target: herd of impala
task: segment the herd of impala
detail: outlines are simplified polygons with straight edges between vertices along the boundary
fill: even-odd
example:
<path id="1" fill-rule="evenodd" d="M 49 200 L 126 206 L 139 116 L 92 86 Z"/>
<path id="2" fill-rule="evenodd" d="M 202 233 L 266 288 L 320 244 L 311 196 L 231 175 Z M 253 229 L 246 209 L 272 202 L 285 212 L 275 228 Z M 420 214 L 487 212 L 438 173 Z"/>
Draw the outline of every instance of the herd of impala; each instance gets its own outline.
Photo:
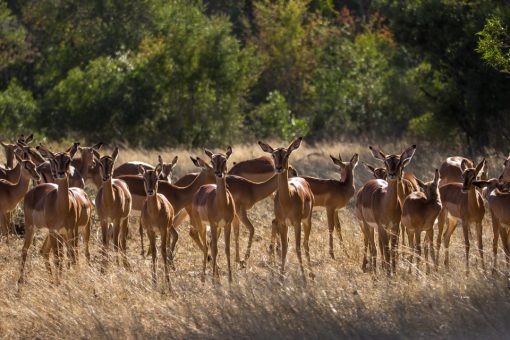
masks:
<path id="1" fill-rule="evenodd" d="M 23 199 L 25 227 L 19 282 L 23 281 L 26 258 L 36 228 L 47 228 L 49 232 L 41 248 L 47 268 L 51 275 L 50 252 L 54 254 L 55 266 L 61 271 L 64 245 L 70 262 L 76 263 L 78 240 L 82 235 L 86 259 L 90 262 L 89 243 L 93 206 L 101 224 L 103 272 L 106 268 L 110 240 L 125 266 L 129 266 L 126 250 L 129 215 L 139 215 L 142 256 L 145 252 L 143 241 L 144 231 L 149 239 L 152 262 L 152 280 L 156 284 L 156 234 L 160 234 L 161 244 L 160 249 L 166 281 L 170 286 L 169 266 L 173 268 L 174 251 L 179 236 L 176 229 L 186 217 L 190 217 L 190 235 L 203 253 L 202 280 L 205 280 L 206 264 L 212 259 L 213 281 L 218 279 L 217 250 L 218 239 L 223 231 L 229 281 L 232 280 L 230 257 L 230 233 L 233 225 L 235 244 L 235 260 L 243 266 L 249 257 L 255 229 L 246 212 L 255 204 L 274 193 L 274 212 L 269 249 L 274 258 L 276 248 L 281 256 L 281 273 L 284 274 L 288 245 L 288 226 L 294 226 L 295 249 L 303 277 L 306 282 L 301 249 L 302 225 L 304 230 L 303 244 L 310 278 L 313 274 L 310 258 L 309 239 L 312 227 L 312 210 L 316 207 L 325 207 L 329 232 L 329 254 L 334 259 L 333 241 L 334 229 L 342 241 L 338 212 L 356 194 L 355 214 L 359 221 L 364 241 L 362 271 L 376 271 L 376 230 L 383 267 L 389 275 L 395 273 L 400 235 L 406 236 L 411 249 L 410 264 L 416 254 L 418 265 L 421 255 L 421 234 L 425 233 L 424 249 L 427 273 L 430 271 L 429 252 L 437 269 L 441 243 L 444 236 L 445 267 L 449 267 L 449 246 L 451 236 L 459 221 L 464 232 L 466 269 L 469 269 L 470 225 L 475 224 L 480 261 L 483 267 L 482 220 L 485 214 L 484 199 L 488 205 L 492 219 L 494 265 L 496 269 L 498 242 L 500 235 L 508 266 L 510 252 L 510 157 L 504 162 L 504 171 L 498 179 L 488 179 L 485 159 L 476 165 L 464 157 L 449 157 L 443 162 L 431 181 L 423 182 L 404 169 L 411 161 L 416 149 L 415 144 L 399 154 L 387 154 L 377 148 L 369 147 L 373 157 L 383 163 L 382 168 L 364 164 L 376 178 L 367 182 L 356 192 L 354 184 L 354 169 L 358 162 L 358 154 L 354 154 L 349 162 L 330 156 L 340 173 L 340 180 L 299 176 L 289 163 L 290 153 L 299 148 L 303 138 L 297 138 L 287 147 L 274 148 L 259 141 L 260 148 L 271 155 L 237 163 L 229 171 L 226 164 L 233 151 L 229 146 L 224 154 L 204 150 L 211 162 L 196 157 L 191 159 L 201 172 L 188 174 L 171 184 L 172 173 L 178 157 L 166 164 L 160 156 L 156 167 L 142 162 L 130 162 L 115 166 L 119 151 L 116 147 L 111 154 L 100 156 L 101 143 L 86 148 L 75 143 L 65 151 L 56 153 L 43 146 L 31 147 L 32 136 L 20 136 L 14 144 L 1 143 L 5 150 L 6 165 L 0 168 L 0 226 L 7 239 L 12 230 L 11 213 Z M 249 234 L 246 252 L 242 261 L 239 252 L 239 231 L 240 221 L 247 227 Z M 83 189 L 87 181 L 97 188 L 94 204 Z M 434 229 L 437 222 L 438 236 L 434 246 Z"/>

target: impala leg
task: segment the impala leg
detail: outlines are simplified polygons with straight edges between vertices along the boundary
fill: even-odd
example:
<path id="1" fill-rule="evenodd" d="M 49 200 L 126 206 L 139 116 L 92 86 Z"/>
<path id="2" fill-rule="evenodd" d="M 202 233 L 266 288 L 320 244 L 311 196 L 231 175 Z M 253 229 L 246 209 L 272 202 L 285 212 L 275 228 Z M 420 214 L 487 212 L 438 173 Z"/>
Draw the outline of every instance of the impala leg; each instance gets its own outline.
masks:
<path id="1" fill-rule="evenodd" d="M 83 237 L 84 244 L 85 250 L 85 254 L 87 262 L 90 266 L 90 256 L 89 245 L 91 229 L 91 219 L 89 216 L 89 218 L 86 225 L 85 225 Z"/>
<path id="2" fill-rule="evenodd" d="M 421 260 L 422 253 L 421 250 L 421 231 L 416 231 L 415 234 L 415 251 L 417 258 L 416 273 L 418 276 L 419 272 L 419 268 Z"/>
<path id="3" fill-rule="evenodd" d="M 340 220 L 338 215 L 338 211 L 335 210 L 334 215 L 333 214 L 334 218 L 335 228 L 337 232 L 338 236 L 340 242 L 343 242 L 343 239 L 341 229 L 341 225 Z"/>
<path id="4" fill-rule="evenodd" d="M 146 231 L 147 231 L 147 234 L 149 241 L 150 250 L 152 262 L 152 282 L 155 287 L 157 285 L 156 264 L 157 251 L 156 248 L 156 236 L 154 230 L 150 227 L 148 227 Z M 164 242 L 162 239 L 162 243 Z"/>
<path id="5" fill-rule="evenodd" d="M 444 235 L 443 232 L 445 224 L 448 220 L 447 221 L 448 214 L 447 210 L 443 208 L 440 212 L 438 216 L 438 224 L 437 222 L 438 228 L 438 233 L 436 243 L 436 249 L 438 261 L 439 261 L 439 257 L 442 240 L 442 237 L 445 236 L 447 231 L 446 230 Z M 448 225 L 447 228 L 448 230 Z"/>
<path id="6" fill-rule="evenodd" d="M 287 238 L 288 230 L 288 226 L 284 223 L 280 223 L 278 228 L 279 230 L 281 242 L 281 271 L 282 279 L 283 279 L 285 271 L 285 267 L 286 259 L 288 248 L 288 236 Z"/>
<path id="7" fill-rule="evenodd" d="M 295 235 L 295 242 L 296 252 L 300 268 L 305 284 L 306 284 L 306 277 L 302 261 L 301 240 L 301 223 L 299 222 L 295 225 L 294 229 Z"/>
<path id="8" fill-rule="evenodd" d="M 25 225 L 25 240 L 23 243 L 23 247 L 21 250 L 21 258 L 20 273 L 18 281 L 18 283 L 23 283 L 24 279 L 25 279 L 24 275 L 25 271 L 25 264 L 27 260 L 28 249 L 32 243 L 32 241 L 34 238 L 34 234 L 35 230 L 33 225 Z"/>
<path id="9" fill-rule="evenodd" d="M 190 216 L 188 209 L 190 208 L 185 208 L 187 209 L 181 209 L 174 217 L 173 222 L 174 228 L 176 228 L 182 224 L 182 223 L 189 214 Z"/>
<path id="10" fill-rule="evenodd" d="M 426 241 L 428 245 L 428 247 L 430 251 L 431 258 L 434 264 L 435 270 L 437 270 L 438 264 L 437 258 L 435 252 L 433 241 L 434 237 L 434 233 L 433 224 L 428 230 L 426 233 Z M 427 273 L 430 273 L 430 267 L 429 262 L 427 257 Z M 426 253 L 426 258 L 427 256 L 427 251 Z"/>
<path id="11" fill-rule="evenodd" d="M 508 235 L 508 230 L 505 228 L 500 227 L 499 230 L 500 235 L 505 256 L 505 260 L 507 268 L 507 269 L 510 268 L 510 250 L 509 245 L 507 241 Z"/>
<path id="12" fill-rule="evenodd" d="M 234 216 L 233 223 L 234 234 L 235 250 L 235 259 L 236 263 L 241 263 L 240 257 L 239 246 L 239 241 L 240 223 L 239 218 L 237 214 Z"/>
<path id="13" fill-rule="evenodd" d="M 448 221 L 447 229 L 446 230 L 444 236 L 445 257 L 444 264 L 447 269 L 449 269 L 449 249 L 450 239 L 457 225 L 457 223 L 451 223 L 451 221 Z M 439 257 L 439 252 L 438 255 Z"/>
<path id="14" fill-rule="evenodd" d="M 249 218 L 248 218 L 246 209 L 242 208 L 239 212 L 240 213 L 239 217 L 242 223 L 248 228 L 249 234 L 248 243 L 245 255 L 245 261 L 249 260 L 255 229 Z"/>
<path id="15" fill-rule="evenodd" d="M 367 255 L 369 244 L 369 232 L 364 223 L 360 223 L 360 228 L 362 232 L 363 236 L 364 248 L 363 252 L 362 271 L 365 272 L 367 271 L 367 265 L 368 261 L 367 259 Z"/>
<path id="16" fill-rule="evenodd" d="M 121 221 L 120 228 L 120 239 L 119 241 L 121 249 L 121 254 L 123 262 L 123 264 L 125 268 L 129 268 L 129 264 L 127 256 L 127 244 L 128 224 L 128 216 Z"/>
<path id="17" fill-rule="evenodd" d="M 400 230 L 400 223 L 396 223 L 392 228 L 390 236 L 391 248 L 391 253 L 390 251 L 391 259 L 391 267 L 392 273 L 396 274 L 396 266 L 398 251 L 398 241 Z"/>
<path id="18" fill-rule="evenodd" d="M 414 257 L 414 253 L 415 249 L 414 248 L 415 240 L 414 235 L 414 231 L 408 228 L 406 228 L 407 237 L 408 241 L 409 251 L 409 264 L 408 273 L 411 274 L 413 261 Z"/>
<path id="19" fill-rule="evenodd" d="M 335 226 L 334 215 L 335 212 L 334 209 L 328 208 L 326 212 L 327 214 L 327 219 L 329 235 L 329 253 L 332 259 L 334 259 L 333 240 L 333 235 Z"/>
<path id="20" fill-rule="evenodd" d="M 389 243 L 388 234 L 386 230 L 383 226 L 379 226 L 378 230 L 380 243 L 382 245 L 383 259 L 383 269 L 386 269 L 388 276 L 390 273 L 390 254 Z"/>
<path id="21" fill-rule="evenodd" d="M 51 234 L 48 234 L 43 242 L 40 252 L 44 259 L 46 269 L 48 272 L 50 277 L 52 276 L 51 263 L 50 265 L 49 255 L 51 250 L 54 246 L 52 243 L 52 239 L 50 235 Z"/>
<path id="22" fill-rule="evenodd" d="M 496 219 L 494 215 L 491 210 L 493 237 L 493 245 L 492 243 L 493 251 L 493 272 L 494 274 L 497 268 L 497 259 L 498 245 L 500 233 L 500 228 L 498 220 Z M 503 239 L 503 243 L 505 243 L 504 241 Z"/>
<path id="23" fill-rule="evenodd" d="M 161 256 L 163 261 L 165 278 L 171 292 L 172 289 L 169 276 L 168 264 L 167 247 L 167 241 L 168 237 L 167 236 L 169 228 L 170 227 L 166 226 L 160 228 L 161 232 Z"/>
<path id="24" fill-rule="evenodd" d="M 228 273 L 229 279 L 229 283 L 232 282 L 231 260 L 230 257 L 230 237 L 231 229 L 231 225 L 230 223 L 225 226 L 224 238 L 225 246 L 225 252 L 227 260 Z"/>
<path id="25" fill-rule="evenodd" d="M 208 249 L 207 238 L 206 240 L 207 234 L 206 229 L 201 226 L 200 227 L 200 238 L 202 239 L 203 243 L 203 249 L 202 247 L 203 253 L 203 265 L 202 278 L 202 282 L 205 282 L 206 264 L 207 264 L 208 254 Z"/>
<path id="26" fill-rule="evenodd" d="M 119 240 L 120 230 L 120 220 L 116 220 L 114 224 L 113 225 L 113 244 L 115 253 L 116 261 L 117 265 L 119 265 L 119 254 L 120 244 Z"/>
<path id="27" fill-rule="evenodd" d="M 9 228 L 7 220 L 7 213 L 1 213 L 0 216 L 0 226 L 1 231 L 0 236 L 5 232 L 6 238 L 6 244 L 10 243 L 9 242 Z"/>
<path id="28" fill-rule="evenodd" d="M 470 227 L 468 223 L 463 221 L 462 224 L 463 232 L 464 236 L 465 248 L 465 256 L 466 268 L 466 272 L 469 272 L 469 252 L 470 248 L 469 231 L 469 227 Z"/>
<path id="29" fill-rule="evenodd" d="M 509 252 L 510 248 L 510 230 L 506 229 L 506 236 L 505 241 L 507 253 Z M 509 289 L 510 287 L 510 271 L 507 275 L 508 287 Z M 507 254 L 507 271 L 508 269 L 508 258 L 509 258 Z"/>
<path id="30" fill-rule="evenodd" d="M 170 265 L 173 270 L 175 270 L 174 257 L 175 259 L 175 248 L 179 237 L 178 233 L 174 227 L 172 222 L 170 222 L 170 224 L 167 229 L 168 230 L 170 235 L 171 235 L 170 240 L 170 254 L 169 252 Z"/>
<path id="31" fill-rule="evenodd" d="M 370 244 L 369 244 L 371 255 L 371 262 L 372 270 L 375 274 L 376 273 L 377 269 L 376 263 L 377 255 L 377 250 L 375 242 L 375 229 L 367 225 L 369 232 L 369 240 Z M 379 238 L 379 243 L 381 246 L 380 240 Z"/>
<path id="32" fill-rule="evenodd" d="M 310 278 L 313 280 L 315 276 L 312 269 L 310 254 L 309 242 L 309 238 L 310 236 L 312 223 L 311 218 L 311 213 L 309 217 L 303 224 L 304 228 L 304 240 L 303 245 L 304 243 L 305 254 L 307 261 L 307 265 L 310 272 Z"/>
<path id="33" fill-rule="evenodd" d="M 106 221 L 101 221 L 102 242 L 101 253 L 102 251 L 103 262 L 101 271 L 103 272 L 105 271 L 108 258 L 109 235 L 109 228 L 108 223 L 104 222 Z"/>
<path id="34" fill-rule="evenodd" d="M 140 218 L 139 225 L 139 231 L 141 246 L 141 253 L 142 257 L 145 257 L 144 244 L 144 232 L 141 220 L 141 216 Z"/>
<path id="35" fill-rule="evenodd" d="M 57 247 L 56 248 L 57 252 L 57 256 L 55 258 L 55 263 L 57 269 L 58 267 L 57 274 L 57 282 L 58 282 L 62 272 L 63 260 L 64 249 L 63 249 L 65 241 L 61 234 L 57 232 L 53 233 L 53 234 L 56 239 L 56 243 Z"/>
<path id="36" fill-rule="evenodd" d="M 272 255 L 274 261 L 276 242 L 277 236 L 279 233 L 279 229 L 280 227 L 277 220 L 275 219 L 273 219 L 271 225 L 271 238 L 269 247 L 269 251 L 270 255 Z"/>
<path id="37" fill-rule="evenodd" d="M 215 282 L 219 279 L 219 275 L 217 263 L 218 247 L 217 248 L 218 238 L 218 226 L 215 224 L 211 223 L 210 227 L 211 231 L 211 245 L 210 243 L 212 260 L 213 270 L 213 282 Z"/>
<path id="38" fill-rule="evenodd" d="M 483 249 L 482 230 L 482 223 L 477 221 L 476 226 L 477 242 L 479 254 L 482 266 L 482 269 L 485 270 L 485 265 Z"/>

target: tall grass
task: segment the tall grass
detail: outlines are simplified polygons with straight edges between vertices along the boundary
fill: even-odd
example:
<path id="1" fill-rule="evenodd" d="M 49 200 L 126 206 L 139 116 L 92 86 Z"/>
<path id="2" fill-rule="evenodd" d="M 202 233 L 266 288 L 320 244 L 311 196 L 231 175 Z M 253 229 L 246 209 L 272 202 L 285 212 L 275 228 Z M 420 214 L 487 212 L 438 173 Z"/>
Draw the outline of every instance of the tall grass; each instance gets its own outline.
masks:
<path id="1" fill-rule="evenodd" d="M 303 284 L 294 250 L 292 231 L 286 276 L 282 283 L 278 274 L 278 258 L 275 265 L 267 251 L 273 210 L 271 198 L 255 206 L 248 214 L 256 228 L 252 254 L 245 269 L 235 267 L 233 284 L 228 284 L 223 244 L 219 244 L 220 285 L 212 285 L 210 267 L 205 284 L 200 281 L 202 255 L 188 235 L 189 226 L 186 221 L 179 229 L 180 238 L 177 246 L 176 271 L 171 273 L 173 292 L 164 283 L 161 265 L 158 274 L 158 284 L 154 288 L 150 279 L 150 258 L 141 257 L 136 222 L 132 220 L 128 248 L 130 271 L 116 264 L 114 254 L 105 274 L 100 273 L 98 224 L 93 225 L 90 267 L 86 262 L 81 250 L 79 265 L 64 270 L 58 283 L 45 270 L 42 258 L 38 252 L 46 231 L 38 231 L 35 246 L 30 248 L 25 284 L 17 285 L 22 239 L 0 242 L 0 338 L 144 338 L 148 337 L 185 338 L 421 338 L 437 337 L 474 338 L 507 338 L 510 331 L 510 298 L 504 272 L 483 271 L 472 248 L 471 255 L 472 269 L 465 273 L 463 239 L 458 231 L 452 236 L 450 272 L 442 266 L 443 252 L 439 270 L 426 275 L 423 266 L 409 273 L 406 258 L 400 255 L 397 276 L 389 278 L 381 270 L 376 274 L 361 272 L 362 240 L 358 224 L 350 205 L 340 213 L 344 242 L 335 241 L 336 260 L 329 258 L 327 224 L 324 212 L 314 211 L 310 246 L 316 280 Z M 346 159 L 359 152 L 361 159 L 372 162 L 365 146 L 356 144 L 342 145 L 321 144 L 314 147 L 303 147 L 293 154 L 291 161 L 301 173 L 326 177 L 338 177 L 327 154 L 340 154 Z M 424 150 L 419 147 L 409 169 L 428 178 L 446 155 Z M 167 160 L 177 154 L 180 158 L 177 176 L 193 170 L 187 150 L 160 150 Z M 124 150 L 119 161 L 136 160 L 155 162 L 158 152 L 143 150 Z M 253 146 L 234 146 L 233 161 L 262 155 L 261 151 Z M 491 221 L 487 218 L 484 222 L 484 244 L 489 250 L 492 240 Z M 355 172 L 357 187 L 371 176 L 359 164 Z M 248 234 L 242 228 L 241 253 L 245 248 Z M 402 150 L 404 145 L 384 146 L 389 151 Z M 499 270 L 505 270 L 501 248 Z M 492 254 L 487 251 L 486 262 L 491 264 Z M 191 150 L 192 154 L 204 155 L 198 150 Z M 491 164 L 501 162 L 492 157 Z"/>

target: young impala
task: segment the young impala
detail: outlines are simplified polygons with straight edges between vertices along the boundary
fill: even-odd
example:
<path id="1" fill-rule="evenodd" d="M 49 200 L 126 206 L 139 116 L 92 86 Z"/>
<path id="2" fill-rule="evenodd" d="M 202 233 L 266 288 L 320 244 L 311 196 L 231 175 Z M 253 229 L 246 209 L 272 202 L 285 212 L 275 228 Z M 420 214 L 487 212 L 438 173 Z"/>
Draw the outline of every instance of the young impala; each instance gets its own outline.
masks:
<path id="1" fill-rule="evenodd" d="M 217 241 L 223 227 L 225 230 L 224 234 L 225 240 L 225 250 L 227 261 L 229 280 L 230 283 L 232 279 L 230 256 L 230 234 L 232 222 L 236 213 L 234 200 L 227 188 L 226 182 L 227 168 L 227 160 L 230 156 L 233 149 L 229 146 L 225 155 L 221 154 L 215 154 L 205 148 L 205 152 L 212 162 L 213 168 L 216 178 L 216 184 L 203 185 L 193 196 L 191 211 L 191 221 L 192 227 L 200 236 L 203 252 L 203 264 L 202 281 L 205 281 L 205 273 L 208 255 L 208 250 L 207 233 L 205 224 L 209 224 L 210 228 L 211 238 L 210 242 L 213 268 L 213 280 L 219 277 L 217 265 Z"/>
<path id="2" fill-rule="evenodd" d="M 311 277 L 314 277 L 311 265 L 309 249 L 309 238 L 311 230 L 311 219 L 314 202 L 314 197 L 310 186 L 306 180 L 300 177 L 288 178 L 289 158 L 291 153 L 299 147 L 303 138 L 299 137 L 292 142 L 287 148 L 282 147 L 275 149 L 265 143 L 259 141 L 259 145 L 263 151 L 271 154 L 275 165 L 275 171 L 278 175 L 278 186 L 274 202 L 276 220 L 274 222 L 271 244 L 272 246 L 276 238 L 276 232 L 280 234 L 282 248 L 281 255 L 281 274 L 284 275 L 288 244 L 287 234 L 289 224 L 294 226 L 296 246 L 296 252 L 300 266 L 304 281 L 306 282 L 306 278 L 303 266 L 301 252 L 301 225 L 303 222 L 304 228 L 304 237 L 303 244 Z"/>
<path id="3" fill-rule="evenodd" d="M 156 231 L 160 233 L 161 239 L 161 256 L 163 261 L 166 281 L 170 285 L 168 269 L 168 263 L 166 242 L 168 238 L 166 234 L 170 233 L 174 234 L 173 239 L 177 240 L 177 233 L 173 226 L 174 211 L 172 206 L 163 194 L 158 193 L 158 180 L 163 167 L 159 163 L 154 170 L 147 170 L 140 164 L 139 169 L 140 173 L 143 177 L 147 197 L 141 212 L 141 224 L 146 231 L 150 242 L 150 247 L 152 258 L 152 276 L 153 284 L 156 284 Z M 173 254 L 170 254 L 171 262 L 173 259 Z"/>

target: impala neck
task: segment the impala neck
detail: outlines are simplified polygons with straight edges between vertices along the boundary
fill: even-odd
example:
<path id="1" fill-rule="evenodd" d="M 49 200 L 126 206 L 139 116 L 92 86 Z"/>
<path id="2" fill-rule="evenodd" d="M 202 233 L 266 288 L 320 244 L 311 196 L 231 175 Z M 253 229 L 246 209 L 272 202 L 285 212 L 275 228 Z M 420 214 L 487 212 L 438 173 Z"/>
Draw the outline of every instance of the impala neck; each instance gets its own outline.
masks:
<path id="1" fill-rule="evenodd" d="M 151 196 L 147 196 L 147 208 L 150 216 L 157 216 L 158 213 L 161 205 L 159 200 L 158 199 L 157 193 L 155 193 L 155 194 Z"/>
<path id="2" fill-rule="evenodd" d="M 180 194 L 177 195 L 179 202 L 171 202 L 175 210 L 177 211 L 190 203 L 194 194 L 202 185 L 215 182 L 208 181 L 206 171 L 201 171 L 191 184 L 185 187 L 178 187 L 172 184 L 170 186 Z M 180 208 L 177 203 L 181 204 Z M 217 177 L 216 180 L 217 182 Z"/>
<path id="3" fill-rule="evenodd" d="M 387 192 L 387 199 L 385 200 L 386 206 L 385 212 L 386 211 L 393 211 L 398 205 L 398 187 L 400 183 L 399 184 L 400 181 L 396 179 L 392 180 L 388 179 L 387 181 L 388 185 Z"/>
<path id="4" fill-rule="evenodd" d="M 86 180 L 88 176 L 89 170 L 89 164 L 85 164 L 86 162 L 82 159 L 84 158 L 80 158 L 78 162 L 79 164 L 79 168 L 77 169 L 84 180 Z"/>
<path id="5" fill-rule="evenodd" d="M 288 180 L 288 169 L 285 169 L 282 173 L 278 174 L 277 173 L 278 179 L 278 193 L 280 202 L 288 202 L 290 199 L 290 192 Z"/>
<path id="6" fill-rule="evenodd" d="M 228 202 L 226 183 L 226 174 L 220 178 L 216 176 L 216 201 L 218 209 L 221 207 L 223 207 L 227 206 Z"/>
<path id="7" fill-rule="evenodd" d="M 31 176 L 28 172 L 22 170 L 18 181 L 13 187 L 12 196 L 15 200 L 16 202 L 20 200 L 26 193 L 28 190 L 30 184 Z"/>
<path id="8" fill-rule="evenodd" d="M 471 211 L 478 208 L 478 206 L 477 193 L 474 185 L 471 185 L 467 192 L 468 199 L 467 202 L 469 208 L 467 208 Z"/>
<path id="9" fill-rule="evenodd" d="M 103 195 L 104 204 L 107 206 L 112 206 L 113 204 L 114 197 L 113 190 L 112 181 L 112 177 L 111 177 L 106 181 L 104 181 L 102 185 L 103 191 L 102 195 Z"/>
<path id="10" fill-rule="evenodd" d="M 56 183 L 58 187 L 57 192 L 57 202 L 56 202 L 59 215 L 59 216 L 63 216 L 68 212 L 70 208 L 69 195 L 69 186 L 68 177 L 66 176 L 65 178 L 61 179 L 55 179 L 55 183 Z"/>
<path id="11" fill-rule="evenodd" d="M 271 178 L 263 182 L 257 183 L 254 184 L 255 188 L 254 193 L 256 201 L 259 201 L 265 198 L 274 192 L 278 187 L 278 178 L 279 178 L 277 174 L 274 174 Z"/>

